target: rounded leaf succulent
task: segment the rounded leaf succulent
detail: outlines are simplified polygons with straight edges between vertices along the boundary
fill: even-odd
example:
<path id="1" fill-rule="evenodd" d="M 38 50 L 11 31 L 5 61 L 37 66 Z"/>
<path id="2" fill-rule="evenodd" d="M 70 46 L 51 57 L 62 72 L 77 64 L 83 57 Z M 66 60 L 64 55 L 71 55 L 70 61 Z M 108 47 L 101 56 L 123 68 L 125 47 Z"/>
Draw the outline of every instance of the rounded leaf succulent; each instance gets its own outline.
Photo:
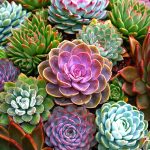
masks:
<path id="1" fill-rule="evenodd" d="M 0 112 L 6 114 L 7 114 L 12 117 L 14 121 L 18 124 L 21 124 L 22 128 L 28 133 L 31 133 L 35 126 L 39 123 L 41 117 L 42 121 L 46 121 L 48 118 L 50 114 L 49 110 L 53 107 L 53 102 L 50 96 L 47 95 L 45 88 L 46 84 L 44 80 L 38 80 L 35 78 L 31 77 L 29 78 L 22 74 L 20 74 L 17 81 L 15 83 L 9 82 L 5 83 L 4 90 L 4 92 L 0 93 L 0 97 L 3 99 L 0 99 L 1 103 L 0 108 Z"/>
<path id="2" fill-rule="evenodd" d="M 96 131 L 96 127 L 94 123 L 94 118 L 95 118 L 94 114 L 90 113 L 85 107 L 78 107 L 70 105 L 65 108 L 59 106 L 54 109 L 52 114 L 48 121 L 45 125 L 44 130 L 45 128 L 46 138 L 46 144 L 51 147 L 54 147 L 54 149 L 59 150 L 90 150 L 95 144 L 95 142 L 94 135 Z"/>
<path id="3" fill-rule="evenodd" d="M 102 106 L 102 108 L 96 110 L 96 123 L 98 127 L 99 131 L 96 135 L 96 139 L 99 143 L 98 148 L 98 150 L 126 150 L 124 149 L 133 150 L 139 150 L 140 146 L 140 140 L 147 134 L 148 122 L 144 120 L 144 114 L 135 107 L 122 101 L 118 101 L 117 103 L 107 103 Z"/>
<path id="4" fill-rule="evenodd" d="M 72 0 L 68 1 L 64 0 L 53 0 L 51 1 L 51 5 L 49 8 L 49 21 L 54 24 L 56 28 L 60 29 L 69 34 L 73 34 L 81 29 L 83 24 L 89 24 L 91 19 L 94 18 L 99 19 L 103 19 L 105 18 L 107 13 L 105 9 L 107 6 L 109 2 L 109 0 Z"/>
<path id="5" fill-rule="evenodd" d="M 12 35 L 11 29 L 12 31 L 12 29 L 20 27 L 20 24 L 24 22 L 25 18 L 25 17 L 29 17 L 30 15 L 31 14 L 26 12 L 28 11 L 22 9 L 22 6 L 19 4 L 18 6 L 15 2 L 9 3 L 8 1 L 4 1 L 1 5 L 0 3 L 0 45 L 4 44 L 7 38 L 8 37 Z"/>
<path id="6" fill-rule="evenodd" d="M 49 95 L 56 97 L 55 102 L 60 105 L 67 105 L 73 103 L 79 105 L 84 105 L 89 108 L 95 108 L 98 104 L 106 102 L 108 100 L 110 91 L 108 83 L 112 73 L 111 74 L 112 63 L 108 59 L 104 58 L 100 55 L 98 50 L 95 46 L 91 45 L 87 45 L 87 44 L 80 40 L 75 40 L 71 42 L 66 40 L 60 43 L 58 47 L 51 50 L 49 54 L 49 60 L 43 61 L 38 67 L 39 72 L 40 76 L 44 78 L 47 82 L 46 90 Z"/>
<path id="7" fill-rule="evenodd" d="M 94 18 L 88 26 L 83 26 L 82 30 L 79 33 L 77 37 L 81 39 L 86 43 L 90 45 L 95 45 L 99 49 L 101 56 L 108 58 L 109 60 L 113 62 L 114 66 L 118 60 L 119 61 L 123 60 L 123 59 L 122 55 L 125 53 L 125 49 L 122 47 L 121 46 L 123 42 L 122 36 L 112 24 L 109 20 L 104 22 L 105 21 L 99 21 L 95 19 Z"/>

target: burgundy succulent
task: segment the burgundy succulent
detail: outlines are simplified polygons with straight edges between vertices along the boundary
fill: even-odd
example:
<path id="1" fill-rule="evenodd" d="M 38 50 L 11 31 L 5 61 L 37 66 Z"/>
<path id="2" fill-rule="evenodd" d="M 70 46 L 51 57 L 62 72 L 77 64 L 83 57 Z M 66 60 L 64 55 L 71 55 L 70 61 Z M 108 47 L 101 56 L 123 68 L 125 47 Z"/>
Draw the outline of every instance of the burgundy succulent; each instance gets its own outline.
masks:
<path id="1" fill-rule="evenodd" d="M 111 72 L 112 64 L 109 60 L 101 56 L 98 50 L 95 46 L 86 44 L 80 40 L 75 40 L 71 42 L 69 41 L 65 41 L 61 43 L 58 47 L 51 50 L 49 54 L 49 59 L 41 63 L 38 68 L 40 76 L 42 76 L 48 82 L 46 88 L 48 94 L 56 97 L 55 102 L 60 105 L 67 105 L 73 103 L 79 105 L 85 105 L 89 108 L 94 108 L 100 103 L 107 101 L 110 92 L 108 83 L 107 83 L 111 76 Z"/>
<path id="2" fill-rule="evenodd" d="M 64 108 L 59 106 L 54 109 L 52 115 L 49 119 L 44 128 L 46 133 L 46 144 L 51 147 L 54 147 L 55 150 L 88 150 L 95 145 L 95 141 L 94 137 L 96 129 L 94 121 L 95 123 L 95 118 L 94 114 L 90 113 L 89 112 L 85 107 L 76 107 L 75 105 L 71 105 Z"/>
<path id="3" fill-rule="evenodd" d="M 12 62 L 7 59 L 0 59 L 0 91 L 1 91 L 3 90 L 4 82 L 13 81 L 16 79 L 19 74 L 19 69 L 14 66 Z"/>

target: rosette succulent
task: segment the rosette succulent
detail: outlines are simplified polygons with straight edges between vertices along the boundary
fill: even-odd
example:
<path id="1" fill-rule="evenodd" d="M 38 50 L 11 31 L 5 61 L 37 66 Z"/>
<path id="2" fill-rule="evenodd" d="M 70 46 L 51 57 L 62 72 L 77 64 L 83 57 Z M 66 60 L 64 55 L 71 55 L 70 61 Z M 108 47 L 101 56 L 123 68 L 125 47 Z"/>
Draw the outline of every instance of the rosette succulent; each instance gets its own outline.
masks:
<path id="1" fill-rule="evenodd" d="M 123 35 L 125 39 L 128 39 L 128 36 L 132 36 L 131 35 L 138 39 L 143 39 L 145 36 L 147 32 L 148 26 L 150 26 L 150 9 L 143 4 L 142 4 L 136 0 L 110 0 L 111 6 L 111 10 L 109 14 L 109 17 L 114 25 L 116 26 Z"/>
<path id="2" fill-rule="evenodd" d="M 25 17 L 29 17 L 30 15 L 30 13 L 27 13 L 26 10 L 23 10 L 21 5 L 19 4 L 18 6 L 15 2 L 9 3 L 8 1 L 4 1 L 1 5 L 0 3 L 0 45 L 4 44 L 5 42 L 7 37 L 11 36 L 12 32 L 11 31 L 12 29 L 20 27 L 20 24 L 24 22 L 25 18 Z"/>
<path id="3" fill-rule="evenodd" d="M 95 46 L 91 45 L 87 45 L 87 44 L 80 40 L 75 40 L 71 42 L 66 40 L 60 43 L 58 47 L 51 50 L 49 54 L 49 60 L 43 61 L 38 67 L 39 72 L 40 76 L 44 78 L 47 82 L 46 90 L 49 95 L 56 97 L 55 102 L 60 105 L 68 105 L 73 103 L 79 105 L 84 105 L 88 108 L 95 108 L 98 104 L 103 103 L 107 101 L 109 97 L 110 91 L 108 82 L 111 76 L 111 72 L 112 64 L 108 59 L 104 58 L 100 55 L 98 50 Z"/>
<path id="4" fill-rule="evenodd" d="M 53 0 L 51 1 L 51 5 L 49 8 L 49 21 L 54 24 L 56 28 L 60 29 L 69 34 L 74 34 L 74 33 L 79 31 L 82 27 L 82 25 L 87 24 L 89 24 L 91 19 L 94 18 L 99 19 L 103 19 L 105 18 L 107 13 L 105 9 L 107 6 L 109 2 L 109 0 L 72 0 L 68 1 L 64 0 Z"/>
<path id="5" fill-rule="evenodd" d="M 94 114 L 90 113 L 85 107 L 78 107 L 70 105 L 65 108 L 61 107 L 57 107 L 54 109 L 52 114 L 48 121 L 45 125 L 44 129 L 46 134 L 46 144 L 51 147 L 54 147 L 55 150 L 90 150 L 95 144 L 95 140 L 94 135 L 96 131 L 96 127 L 94 121 L 95 117 Z"/>
<path id="6" fill-rule="evenodd" d="M 0 93 L 3 89 L 4 85 L 5 82 L 14 81 L 15 81 L 19 74 L 19 69 L 14 66 L 12 62 L 7 59 L 2 59 L 0 58 Z M 4 55 L 0 53 L 0 57 L 2 57 L 6 54 L 4 54 Z"/>
<path id="7" fill-rule="evenodd" d="M 142 47 L 139 45 L 141 44 L 132 37 L 129 38 L 130 43 L 131 47 L 131 53 L 135 62 L 135 66 L 128 66 L 119 71 L 119 73 L 123 78 L 125 81 L 122 88 L 126 94 L 127 94 L 130 96 L 136 96 L 136 104 L 139 109 L 143 109 L 142 110 L 145 114 L 146 119 L 149 120 L 150 120 L 150 79 L 150 47 L 149 49 L 150 41 L 150 28 L 149 28 L 147 36 L 146 36 Z"/>
<path id="8" fill-rule="evenodd" d="M 24 130 L 28 133 L 31 133 L 40 120 L 41 117 L 42 121 L 46 121 L 48 118 L 50 114 L 49 110 L 53 107 L 53 102 L 51 97 L 47 95 L 45 88 L 46 84 L 44 80 L 38 80 L 35 78 L 31 77 L 29 78 L 22 74 L 18 76 L 18 80 L 14 83 L 10 82 L 5 83 L 4 90 L 5 91 L 0 93 L 0 101 L 1 103 L 0 108 L 0 112 L 5 116 L 8 114 L 16 123 L 21 125 Z"/>
<path id="9" fill-rule="evenodd" d="M 96 139 L 99 143 L 98 148 L 98 150 L 108 150 L 106 149 L 113 150 L 127 150 L 125 149 L 132 150 L 139 150 L 140 146 L 140 140 L 147 134 L 148 122 L 144 120 L 144 114 L 135 107 L 122 101 L 119 101 L 115 103 L 109 103 L 103 104 L 102 108 L 101 109 L 97 109 L 96 114 L 96 123 L 98 127 L 99 131 L 96 135 Z"/>
<path id="10" fill-rule="evenodd" d="M 58 44 L 61 39 L 61 35 L 58 33 L 59 32 L 50 26 L 52 25 L 45 25 L 44 20 L 40 15 L 34 15 L 31 21 L 28 18 L 26 21 L 21 27 L 21 29 L 13 31 L 13 36 L 10 38 L 9 39 L 10 43 L 8 49 L 8 56 L 14 63 L 14 64 L 20 68 L 22 72 L 28 75 L 36 75 L 38 74 L 37 69 L 37 65 L 38 67 L 39 63 L 46 59 L 47 55 L 51 49 L 57 47 Z"/>
<path id="11" fill-rule="evenodd" d="M 79 38 L 83 40 L 84 42 L 88 44 L 97 46 L 98 50 L 99 49 L 101 56 L 108 58 L 109 60 L 113 62 L 114 66 L 115 65 L 117 61 L 123 60 L 123 59 L 122 55 L 125 53 L 125 49 L 122 47 L 121 46 L 123 42 L 122 36 L 112 24 L 110 21 L 104 21 L 106 22 L 99 21 L 95 19 L 93 19 L 90 24 L 91 25 L 85 26 L 83 26 L 82 30 L 79 32 L 78 37 Z"/>

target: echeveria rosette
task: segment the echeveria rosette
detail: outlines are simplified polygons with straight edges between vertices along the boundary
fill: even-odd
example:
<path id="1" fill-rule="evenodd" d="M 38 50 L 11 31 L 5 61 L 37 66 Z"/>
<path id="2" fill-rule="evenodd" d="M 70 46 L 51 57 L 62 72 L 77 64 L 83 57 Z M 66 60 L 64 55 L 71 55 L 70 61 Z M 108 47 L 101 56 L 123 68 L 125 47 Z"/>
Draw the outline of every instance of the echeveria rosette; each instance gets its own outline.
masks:
<path id="1" fill-rule="evenodd" d="M 99 104 L 103 103 L 107 101 L 109 97 L 110 91 L 108 82 L 111 76 L 112 63 L 108 59 L 104 58 L 100 55 L 98 50 L 95 46 L 91 45 L 87 45 L 87 44 L 80 40 L 74 40 L 71 42 L 66 40 L 60 43 L 58 47 L 51 50 L 49 54 L 49 60 L 43 61 L 38 67 L 39 72 L 40 76 L 44 78 L 47 82 L 46 90 L 49 95 L 56 97 L 55 102 L 60 105 L 68 105 L 73 103 L 79 105 L 84 105 L 88 108 L 95 108 Z"/>
<path id="2" fill-rule="evenodd" d="M 54 147 L 55 150 L 90 150 L 95 144 L 96 143 L 95 138 L 96 126 L 94 122 L 95 118 L 94 114 L 90 113 L 85 107 L 78 107 L 74 105 L 71 105 L 64 108 L 59 106 L 55 108 L 54 109 L 52 114 L 48 121 L 45 125 L 44 129 L 46 134 L 46 139 L 45 141 L 48 146 L 53 147 Z"/>
<path id="3" fill-rule="evenodd" d="M 99 49 L 101 56 L 105 57 L 114 63 L 112 64 L 115 65 L 117 61 L 119 61 L 123 60 L 123 55 L 126 51 L 125 50 L 122 46 L 123 41 L 122 36 L 118 31 L 117 28 L 114 27 L 110 21 L 111 20 L 103 21 L 99 21 L 95 19 L 92 19 L 91 23 L 87 26 L 83 26 L 82 30 L 81 30 L 77 36 L 77 38 L 81 39 L 86 43 L 90 45 L 95 45 Z"/>
<path id="4" fill-rule="evenodd" d="M 107 11 L 105 10 L 109 2 L 109 0 L 68 0 L 70 1 L 62 0 L 53 0 L 51 1 L 51 5 L 49 8 L 49 21 L 53 24 L 55 24 L 55 27 L 62 30 L 67 33 L 70 34 L 74 34 L 74 33 L 79 31 L 82 27 L 82 25 L 87 24 L 89 24 L 91 19 L 94 18 L 99 19 L 97 20 L 103 19 L 106 17 L 107 13 Z"/>
<path id="5" fill-rule="evenodd" d="M 9 82 L 12 81 L 12 82 L 16 80 L 18 76 L 20 71 L 19 70 L 17 67 L 15 67 L 13 63 L 7 59 L 1 59 L 5 57 L 5 55 L 3 52 L 2 56 L 0 51 L 0 91 L 3 91 L 4 85 L 5 82 Z"/>
<path id="6" fill-rule="evenodd" d="M 14 30 L 13 32 L 13 36 L 9 38 L 10 44 L 9 42 L 8 52 L 8 56 L 14 63 L 14 64 L 20 68 L 21 72 L 26 74 L 27 75 L 36 75 L 38 74 L 37 67 L 41 62 L 47 58 L 47 55 L 51 49 L 57 47 L 62 38 L 61 36 L 56 29 L 51 27 L 51 25 L 47 25 L 42 15 L 40 14 L 36 14 L 38 15 L 33 15 L 32 20 L 27 19 L 21 26 L 22 27 L 18 30 Z"/>
<path id="7" fill-rule="evenodd" d="M 25 19 L 25 17 L 29 17 L 30 15 L 31 14 L 26 12 L 28 11 L 22 9 L 22 6 L 20 4 L 18 5 L 14 2 L 9 3 L 8 1 L 4 1 L 1 5 L 0 3 L 0 45 L 5 43 L 8 36 L 9 38 L 12 34 L 11 30 L 15 28 L 19 28 L 21 23 L 23 23 Z"/>
<path id="8" fill-rule="evenodd" d="M 46 84 L 44 80 L 39 80 L 33 77 L 29 77 L 29 78 L 23 74 L 20 74 L 17 81 L 15 83 L 9 82 L 5 83 L 4 90 L 5 91 L 0 93 L 0 101 L 1 103 L 0 108 L 0 112 L 5 116 L 9 116 L 13 118 L 13 119 L 16 123 L 21 125 L 25 132 L 30 133 L 32 132 L 35 127 L 40 121 L 40 120 L 45 121 L 47 120 L 50 114 L 49 110 L 53 107 L 53 103 L 52 98 L 48 95 L 47 94 L 45 88 Z"/>
<path id="9" fill-rule="evenodd" d="M 98 127 L 98 132 L 96 135 L 96 140 L 97 140 L 99 144 L 98 146 L 98 150 L 126 150 L 139 150 L 140 146 L 140 140 L 147 134 L 148 122 L 144 120 L 144 114 L 135 107 L 122 101 L 119 101 L 115 103 L 112 102 L 103 104 L 102 108 L 96 110 L 96 123 Z"/>

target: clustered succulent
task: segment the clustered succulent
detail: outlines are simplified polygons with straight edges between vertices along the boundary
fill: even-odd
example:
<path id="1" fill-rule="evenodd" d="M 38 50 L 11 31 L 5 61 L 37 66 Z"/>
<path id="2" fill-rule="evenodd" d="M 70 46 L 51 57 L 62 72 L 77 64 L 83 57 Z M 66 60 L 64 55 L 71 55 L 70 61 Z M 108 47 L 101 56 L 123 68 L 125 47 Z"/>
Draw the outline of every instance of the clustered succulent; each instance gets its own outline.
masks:
<path id="1" fill-rule="evenodd" d="M 148 122 L 144 120 L 144 114 L 135 107 L 122 101 L 119 101 L 115 103 L 106 103 L 99 109 L 97 109 L 96 114 L 96 123 L 98 127 L 98 132 L 96 135 L 96 140 L 97 140 L 99 144 L 98 146 L 98 150 L 105 150 L 109 149 L 114 150 L 126 150 L 124 149 L 133 150 L 139 150 L 140 146 L 140 140 L 147 134 Z"/>
<path id="2" fill-rule="evenodd" d="M 22 6 L 19 4 L 18 6 L 15 2 L 9 3 L 8 1 L 4 1 L 1 5 L 0 3 L 0 45 L 4 44 L 7 38 L 7 37 L 11 36 L 12 32 L 11 33 L 12 29 L 14 29 L 20 27 L 20 24 L 24 22 L 25 18 L 25 17 L 29 17 L 30 15 L 31 14 L 26 12 L 28 11 L 22 9 Z"/>
<path id="3" fill-rule="evenodd" d="M 49 21 L 54 24 L 56 28 L 60 29 L 69 34 L 73 34 L 81 29 L 83 24 L 89 24 L 91 19 L 94 18 L 99 19 L 103 19 L 106 17 L 107 13 L 108 12 L 104 9 L 108 6 L 109 0 L 72 0 L 68 1 L 64 0 L 51 0 L 51 5 L 49 8 Z"/>
<path id="4" fill-rule="evenodd" d="M 90 113 L 85 107 L 79 107 L 71 105 L 65 108 L 61 107 L 57 106 L 59 107 L 54 108 L 52 115 L 49 119 L 44 128 L 46 133 L 46 144 L 51 147 L 54 147 L 54 149 L 59 150 L 90 150 L 95 144 L 95 142 L 94 135 L 96 131 L 96 127 L 94 123 L 95 117 L 94 118 L 94 114 Z"/>
<path id="5" fill-rule="evenodd" d="M 21 24 L 21 29 L 13 31 L 13 36 L 9 38 L 10 44 L 9 42 L 8 53 L 8 57 L 13 61 L 15 65 L 19 67 L 22 72 L 27 74 L 28 75 L 34 74 L 36 75 L 38 74 L 37 69 L 38 64 L 44 60 L 46 59 L 47 55 L 51 49 L 57 47 L 57 46 L 61 40 L 61 34 L 57 33 L 59 32 L 50 26 L 52 25 L 45 25 L 44 21 L 40 15 L 34 15 L 31 21 L 28 18 L 26 21 L 22 26 Z"/>
<path id="6" fill-rule="evenodd" d="M 64 41 L 59 44 L 58 48 L 53 48 L 49 54 L 49 60 L 43 61 L 38 67 L 40 76 L 44 78 L 48 82 L 46 88 L 48 94 L 56 97 L 55 102 L 60 105 L 67 105 L 73 103 L 79 105 L 84 105 L 89 108 L 95 108 L 98 104 L 106 102 L 108 100 L 110 91 L 109 87 L 108 82 L 111 76 L 111 72 L 112 64 L 108 59 L 104 58 L 100 55 L 98 50 L 96 46 L 88 45 L 80 40 L 75 40 L 71 42 L 69 41 Z"/>
<path id="7" fill-rule="evenodd" d="M 83 40 L 86 43 L 90 45 L 94 45 L 97 46 L 97 47 L 100 52 L 101 56 L 108 58 L 109 60 L 113 62 L 114 66 L 118 60 L 119 61 L 123 60 L 123 59 L 122 55 L 125 53 L 125 49 L 122 47 L 121 46 L 123 42 L 122 37 L 122 36 L 112 24 L 109 20 L 104 22 L 105 21 L 99 21 L 95 19 L 94 18 L 88 26 L 83 26 L 82 30 L 79 32 L 78 37 L 79 38 Z"/>
<path id="8" fill-rule="evenodd" d="M 48 118 L 50 114 L 49 110 L 53 107 L 53 102 L 51 97 L 47 95 L 46 90 L 45 91 L 46 84 L 44 80 L 38 80 L 35 78 L 31 77 L 29 78 L 23 74 L 20 74 L 17 81 L 15 83 L 11 82 L 6 82 L 4 88 L 4 92 L 1 92 L 0 95 L 1 99 L 0 100 L 0 112 L 4 114 L 6 117 L 5 113 L 12 117 L 14 121 L 18 124 L 21 124 L 22 128 L 28 133 L 31 133 L 35 127 L 40 121 L 42 117 L 42 121 L 46 121 Z"/>

